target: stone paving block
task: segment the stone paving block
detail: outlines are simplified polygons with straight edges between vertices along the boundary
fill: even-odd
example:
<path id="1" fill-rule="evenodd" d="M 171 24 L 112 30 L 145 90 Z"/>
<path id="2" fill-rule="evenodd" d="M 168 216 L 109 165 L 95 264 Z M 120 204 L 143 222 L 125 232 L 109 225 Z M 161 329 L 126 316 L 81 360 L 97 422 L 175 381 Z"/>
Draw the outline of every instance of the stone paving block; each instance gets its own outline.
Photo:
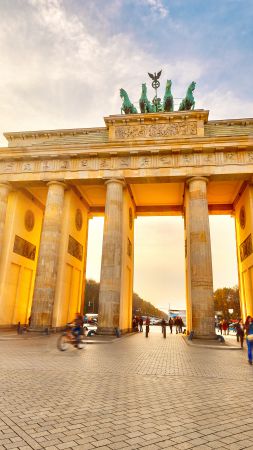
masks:
<path id="1" fill-rule="evenodd" d="M 97 448 L 108 445 L 112 442 L 111 441 L 107 439 L 101 439 L 103 440 L 92 441 L 93 446 Z"/>
<path id="2" fill-rule="evenodd" d="M 157 447 L 160 449 L 164 449 L 177 450 L 177 448 L 178 447 L 174 446 L 172 442 L 168 440 L 164 440 L 166 441 L 163 441 L 159 443 L 157 443 Z"/>
<path id="3" fill-rule="evenodd" d="M 73 441 L 68 441 L 70 442 L 64 442 L 60 444 L 57 445 L 57 448 L 60 450 L 68 449 L 69 448 L 76 447 L 77 444 Z"/>
<path id="4" fill-rule="evenodd" d="M 84 444 L 77 445 L 75 448 L 75 450 L 91 450 L 95 448 L 91 443 L 82 443 Z M 99 449 L 101 450 L 101 448 Z"/>

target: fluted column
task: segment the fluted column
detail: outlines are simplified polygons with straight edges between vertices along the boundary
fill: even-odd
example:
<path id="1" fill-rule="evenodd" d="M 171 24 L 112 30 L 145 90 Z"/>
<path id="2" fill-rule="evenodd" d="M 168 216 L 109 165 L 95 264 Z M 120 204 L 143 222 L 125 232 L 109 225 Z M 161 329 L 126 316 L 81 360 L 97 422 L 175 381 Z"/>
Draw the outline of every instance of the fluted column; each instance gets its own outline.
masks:
<path id="1" fill-rule="evenodd" d="M 6 215 L 8 200 L 9 193 L 11 188 L 9 184 L 7 183 L 0 183 L 0 256 L 2 253 L 3 244 L 4 236 L 4 230 L 6 218 Z"/>
<path id="2" fill-rule="evenodd" d="M 113 333 L 115 328 L 119 327 L 119 323 L 121 287 L 122 265 L 122 256 L 123 200 L 124 181 L 120 179 L 111 179 L 106 182 L 107 189 L 106 196 L 105 214 L 103 240 L 100 286 L 99 301 L 99 327 L 98 331 L 105 334 L 109 334 Z"/>
<path id="3" fill-rule="evenodd" d="M 63 208 L 64 204 L 64 196 L 65 184 L 57 181 L 50 181 L 48 184 L 48 191 L 41 238 L 39 254 L 33 299 L 31 319 L 31 329 L 41 329 L 51 327 L 52 323 L 52 317 L 55 295 L 59 255 L 59 248 L 61 233 Z"/>
<path id="4" fill-rule="evenodd" d="M 212 269 L 211 248 L 208 209 L 207 194 L 207 185 L 208 179 L 203 177 L 195 177 L 188 180 L 188 190 L 186 198 L 186 252 L 187 280 L 187 288 L 188 308 L 191 308 L 191 328 L 196 336 L 211 337 L 215 336 L 214 324 L 213 278 Z"/>

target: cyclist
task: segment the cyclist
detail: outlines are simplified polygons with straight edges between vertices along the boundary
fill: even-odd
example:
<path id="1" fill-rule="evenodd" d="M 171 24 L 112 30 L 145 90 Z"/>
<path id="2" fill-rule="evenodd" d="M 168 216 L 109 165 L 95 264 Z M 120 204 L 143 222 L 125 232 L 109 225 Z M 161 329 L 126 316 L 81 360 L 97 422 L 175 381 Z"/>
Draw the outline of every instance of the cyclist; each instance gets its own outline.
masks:
<path id="1" fill-rule="evenodd" d="M 77 344 L 80 340 L 80 337 L 83 333 L 83 324 L 84 322 L 83 317 L 81 314 L 77 312 L 75 315 L 75 318 L 73 322 L 72 322 L 74 326 L 72 330 L 73 335 L 76 337 Z"/>

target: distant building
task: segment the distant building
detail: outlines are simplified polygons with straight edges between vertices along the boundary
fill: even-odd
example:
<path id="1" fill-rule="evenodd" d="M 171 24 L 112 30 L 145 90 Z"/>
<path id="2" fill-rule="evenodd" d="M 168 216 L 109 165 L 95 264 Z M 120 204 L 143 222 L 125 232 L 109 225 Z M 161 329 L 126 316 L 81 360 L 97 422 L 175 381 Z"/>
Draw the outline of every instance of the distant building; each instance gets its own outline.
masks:
<path id="1" fill-rule="evenodd" d="M 169 312 L 169 318 L 173 318 L 173 319 L 178 316 L 181 317 L 185 325 L 186 325 L 186 309 L 177 310 L 175 309 L 170 309 Z"/>

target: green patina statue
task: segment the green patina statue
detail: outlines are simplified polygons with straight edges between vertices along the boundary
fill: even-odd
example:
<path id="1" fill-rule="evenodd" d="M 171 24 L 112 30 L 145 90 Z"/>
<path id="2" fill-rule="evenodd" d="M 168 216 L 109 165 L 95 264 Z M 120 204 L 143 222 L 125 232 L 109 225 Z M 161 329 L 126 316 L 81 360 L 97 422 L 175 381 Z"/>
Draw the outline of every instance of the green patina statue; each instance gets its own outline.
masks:
<path id="1" fill-rule="evenodd" d="M 137 114 L 138 112 L 134 105 L 130 102 L 127 92 L 123 89 L 121 87 L 120 92 L 120 96 L 123 100 L 123 103 L 121 109 L 121 113 L 122 115 L 122 111 L 126 114 Z"/>
<path id="2" fill-rule="evenodd" d="M 171 80 L 167 80 L 165 94 L 163 100 L 162 110 L 166 112 L 170 112 L 174 111 L 174 102 L 173 97 L 171 91 L 172 82 Z"/>
<path id="3" fill-rule="evenodd" d="M 152 102 L 154 106 L 154 112 L 163 112 L 163 105 L 161 103 L 161 98 L 155 96 L 152 101 Z"/>
<path id="4" fill-rule="evenodd" d="M 140 109 L 141 113 L 149 113 L 156 112 L 156 110 L 155 105 L 150 102 L 147 97 L 147 88 L 146 83 L 143 83 L 142 86 L 142 91 L 141 96 L 139 102 Z"/>
<path id="5" fill-rule="evenodd" d="M 157 95 L 157 87 L 161 86 L 157 79 L 161 74 L 161 70 L 156 76 L 156 80 L 153 75 L 149 74 L 150 77 L 155 80 L 152 84 L 152 87 L 156 90 L 156 94 L 151 103 L 147 96 L 147 88 L 146 83 L 142 83 L 142 91 L 141 96 L 139 100 L 140 112 L 144 114 L 148 113 L 163 112 L 174 112 L 174 101 L 173 96 L 171 92 L 172 80 L 167 80 L 165 92 L 162 104 L 160 99 Z M 193 92 L 197 84 L 193 81 L 189 86 L 187 90 L 186 96 L 181 102 L 179 107 L 179 111 L 193 110 L 195 106 L 195 102 Z M 127 92 L 121 88 L 120 91 L 120 95 L 123 100 L 123 103 L 121 109 L 121 115 L 124 111 L 125 114 L 137 114 L 138 112 L 136 108 L 130 101 Z"/>
<path id="6" fill-rule="evenodd" d="M 193 96 L 193 92 L 195 88 L 196 84 L 194 81 L 189 85 L 189 86 L 187 90 L 186 96 L 182 101 L 180 104 L 179 109 L 179 111 L 182 111 L 194 109 L 195 105 L 195 101 Z"/>

